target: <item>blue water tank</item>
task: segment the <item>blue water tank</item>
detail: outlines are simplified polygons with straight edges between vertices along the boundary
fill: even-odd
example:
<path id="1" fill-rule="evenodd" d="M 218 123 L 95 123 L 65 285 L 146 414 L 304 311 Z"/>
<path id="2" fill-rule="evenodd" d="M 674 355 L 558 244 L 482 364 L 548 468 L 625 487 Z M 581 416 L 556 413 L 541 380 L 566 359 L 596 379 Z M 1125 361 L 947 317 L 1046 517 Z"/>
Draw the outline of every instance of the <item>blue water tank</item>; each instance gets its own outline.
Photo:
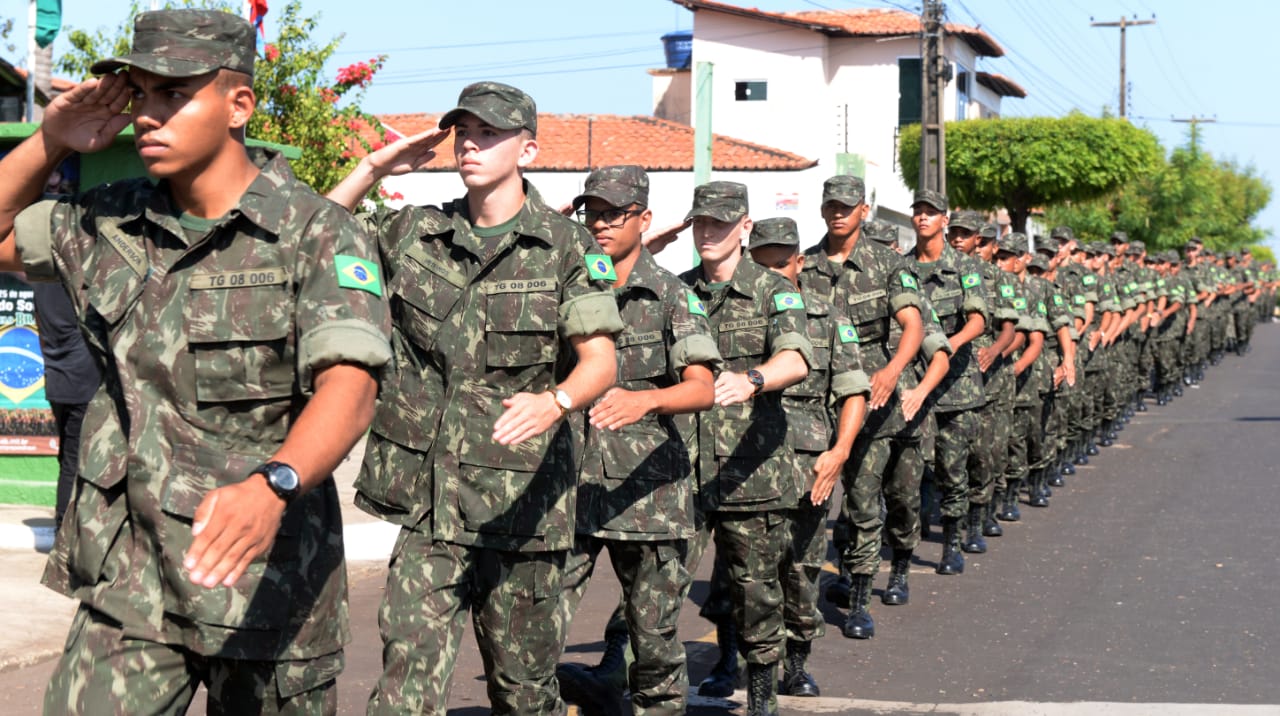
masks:
<path id="1" fill-rule="evenodd" d="M 691 64 L 693 35 L 692 31 L 677 31 L 666 34 L 661 37 L 663 42 L 667 68 L 672 69 L 689 69 Z"/>

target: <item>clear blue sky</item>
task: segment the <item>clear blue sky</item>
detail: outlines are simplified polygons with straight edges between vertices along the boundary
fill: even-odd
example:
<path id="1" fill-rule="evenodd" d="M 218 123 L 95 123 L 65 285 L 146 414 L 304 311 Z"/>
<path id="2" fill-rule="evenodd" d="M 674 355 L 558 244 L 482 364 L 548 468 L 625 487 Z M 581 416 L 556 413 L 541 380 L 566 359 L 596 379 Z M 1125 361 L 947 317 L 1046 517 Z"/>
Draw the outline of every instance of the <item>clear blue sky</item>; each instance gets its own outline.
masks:
<path id="1" fill-rule="evenodd" d="M 1188 127 L 1169 118 L 1216 117 L 1216 124 L 1202 124 L 1202 146 L 1218 158 L 1253 165 L 1280 190 L 1280 116 L 1273 82 L 1267 80 L 1275 66 L 1274 28 L 1280 27 L 1280 3 L 1260 0 L 1208 3 L 1185 0 L 952 0 L 947 3 L 949 20 L 983 27 L 1006 48 L 1006 57 L 984 61 L 979 68 L 1008 75 L 1028 90 L 1029 98 L 1005 100 L 1004 115 L 1062 115 L 1075 107 L 1091 115 L 1118 106 L 1119 30 L 1090 27 L 1090 19 L 1115 22 L 1121 15 L 1156 20 L 1156 25 L 1129 28 L 1128 39 L 1129 116 L 1156 133 L 1166 148 L 1185 143 Z M 643 70 L 663 65 L 661 34 L 692 27 L 692 14 L 668 0 L 471 0 L 467 2 L 432 0 L 301 0 L 304 11 L 321 15 L 317 40 L 344 35 L 334 67 L 385 53 L 389 59 L 363 104 L 374 113 L 437 111 L 449 108 L 463 84 L 482 78 L 506 81 L 526 89 L 546 112 L 648 114 L 651 104 L 651 79 Z M 63 0 L 64 24 L 82 28 L 115 27 L 129 10 L 127 0 Z M 851 2 L 835 0 L 747 0 L 739 4 L 781 11 L 893 6 L 918 11 L 919 4 L 910 0 Z M 1280 248 L 1280 196 L 1259 217 L 1258 224 L 1273 233 L 1272 246 Z M 27 0 L 5 0 L 5 15 L 17 17 L 15 34 L 23 38 Z M 272 0 L 266 27 L 269 40 L 284 0 Z M 26 52 L 20 40 L 16 60 Z"/>

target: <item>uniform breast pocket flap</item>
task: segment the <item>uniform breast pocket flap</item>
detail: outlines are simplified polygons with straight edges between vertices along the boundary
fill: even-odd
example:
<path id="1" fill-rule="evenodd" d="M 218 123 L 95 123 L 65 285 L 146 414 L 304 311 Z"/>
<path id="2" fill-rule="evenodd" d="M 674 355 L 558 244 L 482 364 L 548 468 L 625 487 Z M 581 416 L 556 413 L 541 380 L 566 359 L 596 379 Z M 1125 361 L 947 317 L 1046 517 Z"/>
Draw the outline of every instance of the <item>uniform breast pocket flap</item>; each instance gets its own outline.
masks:
<path id="1" fill-rule="evenodd" d="M 185 316 L 188 343 L 195 360 L 195 393 L 200 402 L 212 402 L 277 399 L 292 395 L 295 371 L 292 300 L 282 284 L 218 290 L 200 286 L 193 281 Z"/>
<path id="2" fill-rule="evenodd" d="M 488 282 L 484 288 L 486 295 L 486 364 L 493 367 L 520 367 L 553 362 L 556 355 L 556 335 L 559 303 L 556 279 L 522 279 Z"/>
<path id="3" fill-rule="evenodd" d="M 664 376 L 667 372 L 667 357 L 666 346 L 661 332 L 656 331 L 645 333 L 620 336 L 617 343 L 618 353 L 619 375 L 622 381 L 644 380 Z"/>
<path id="4" fill-rule="evenodd" d="M 760 318 L 731 321 L 722 324 L 718 333 L 720 350 L 723 356 L 728 359 L 762 356 L 766 353 L 767 336 L 766 332 L 768 323 L 767 319 Z"/>

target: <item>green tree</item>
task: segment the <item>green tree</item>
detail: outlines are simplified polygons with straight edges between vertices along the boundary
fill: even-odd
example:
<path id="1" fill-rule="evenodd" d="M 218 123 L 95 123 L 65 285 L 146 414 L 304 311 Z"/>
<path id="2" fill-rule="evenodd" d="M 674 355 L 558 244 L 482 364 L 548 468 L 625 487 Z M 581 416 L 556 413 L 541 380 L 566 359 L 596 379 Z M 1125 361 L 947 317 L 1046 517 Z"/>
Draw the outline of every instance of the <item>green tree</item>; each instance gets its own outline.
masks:
<path id="1" fill-rule="evenodd" d="M 381 56 L 340 69 L 336 80 L 327 80 L 322 69 L 340 45 L 341 36 L 321 45 L 312 40 L 319 16 L 303 16 L 300 0 L 290 0 L 278 17 L 278 36 L 274 43 L 262 43 L 255 66 L 254 87 L 258 107 L 247 128 L 247 136 L 260 140 L 293 146 L 302 150 L 301 158 L 290 162 L 296 175 L 321 193 L 327 192 L 356 165 L 359 148 L 366 151 L 385 142 L 385 133 L 376 119 L 358 108 L 364 92 L 386 58 Z M 92 32 L 71 28 L 67 34 L 72 49 L 56 61 L 60 71 L 76 78 L 90 77 L 89 68 L 100 59 L 128 53 L 132 37 L 132 18 L 143 8 L 134 0 L 127 20 L 114 30 L 99 29 Z M 163 7 L 196 7 L 238 12 L 241 4 L 224 0 L 170 0 Z"/>
<path id="2" fill-rule="evenodd" d="M 1092 118 L 1076 112 L 1062 118 L 1008 118 L 947 122 L 946 127 L 947 192 L 951 204 L 981 210 L 1008 208 L 1014 229 L 1023 232 L 1031 209 L 1069 201 L 1083 201 L 1106 195 L 1136 177 L 1158 165 L 1162 151 L 1153 133 L 1137 128 L 1122 119 Z M 900 168 L 908 187 L 919 187 L 920 126 L 914 125 L 903 130 L 900 147 Z"/>

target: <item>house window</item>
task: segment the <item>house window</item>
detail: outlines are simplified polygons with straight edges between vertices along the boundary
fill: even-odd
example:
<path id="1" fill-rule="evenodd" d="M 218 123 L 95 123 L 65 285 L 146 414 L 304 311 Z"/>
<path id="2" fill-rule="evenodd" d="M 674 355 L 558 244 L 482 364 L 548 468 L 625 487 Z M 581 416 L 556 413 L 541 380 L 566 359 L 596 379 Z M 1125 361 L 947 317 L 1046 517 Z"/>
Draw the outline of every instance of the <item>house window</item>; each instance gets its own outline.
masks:
<path id="1" fill-rule="evenodd" d="M 968 105 L 970 101 L 970 83 L 973 75 L 967 70 L 958 66 L 958 70 L 956 86 L 957 104 L 956 119 L 961 120 L 968 119 L 967 115 Z"/>
<path id="2" fill-rule="evenodd" d="M 899 70 L 899 88 L 898 127 L 921 123 L 922 99 L 922 64 L 920 58 L 900 58 L 898 62 Z"/>
<path id="3" fill-rule="evenodd" d="M 735 82 L 735 101 L 763 101 L 767 100 L 767 82 L 762 80 L 755 80 L 753 81 L 739 81 Z"/>

